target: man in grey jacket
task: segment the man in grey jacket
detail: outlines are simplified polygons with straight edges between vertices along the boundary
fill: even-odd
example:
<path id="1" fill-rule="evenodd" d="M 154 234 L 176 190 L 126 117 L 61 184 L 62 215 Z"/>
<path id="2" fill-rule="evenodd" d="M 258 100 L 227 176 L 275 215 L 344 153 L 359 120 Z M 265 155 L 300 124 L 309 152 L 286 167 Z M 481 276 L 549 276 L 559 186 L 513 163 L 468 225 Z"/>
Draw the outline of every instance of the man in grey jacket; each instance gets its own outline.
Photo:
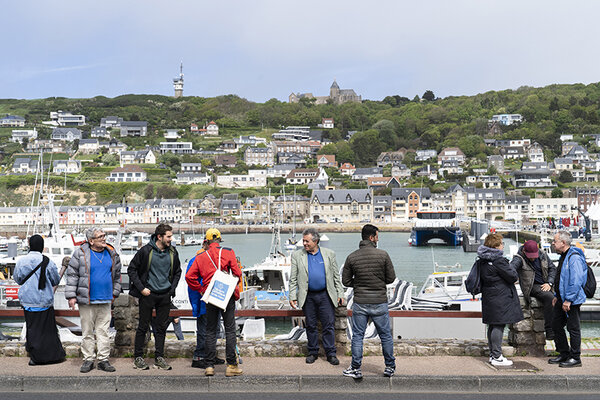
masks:
<path id="1" fill-rule="evenodd" d="M 114 248 L 106 243 L 106 234 L 99 228 L 91 228 L 86 231 L 87 242 L 74 251 L 67 269 L 67 281 L 65 291 L 65 295 L 71 309 L 75 309 L 75 304 L 78 304 L 82 329 L 82 338 L 81 349 L 83 356 L 83 363 L 80 369 L 81 374 L 90 372 L 94 367 L 96 344 L 97 348 L 98 369 L 108 372 L 114 372 L 115 368 L 108 361 L 110 353 L 110 339 L 108 330 L 111 318 L 111 305 L 114 298 L 118 297 L 121 292 L 121 263 L 120 258 Z"/>
<path id="2" fill-rule="evenodd" d="M 317 360 L 319 347 L 317 324 L 320 320 L 322 327 L 322 336 L 323 346 L 329 363 L 333 365 L 340 365 L 336 355 L 334 327 L 335 319 L 335 307 L 343 304 L 343 290 L 340 279 L 335 253 L 329 249 L 319 247 L 320 234 L 313 228 L 308 228 L 303 233 L 303 241 L 304 249 L 295 251 L 291 258 L 291 270 L 289 286 L 290 305 L 294 308 L 300 307 L 304 310 L 306 325 L 308 355 L 305 363 L 312 364 Z"/>
<path id="3" fill-rule="evenodd" d="M 361 366 L 362 362 L 364 335 L 369 317 L 374 323 L 378 334 L 380 338 L 385 362 L 384 376 L 389 377 L 393 376 L 395 371 L 395 358 L 393 354 L 393 341 L 388 310 L 388 302 L 386 285 L 392 283 L 396 278 L 392 262 L 387 252 L 383 250 L 377 249 L 378 235 L 378 228 L 368 223 L 362 229 L 362 240 L 359 244 L 359 249 L 350 254 L 347 258 L 342 273 L 342 282 L 345 287 L 354 287 L 354 302 L 352 306 L 352 337 L 351 344 L 352 362 L 350 367 L 343 371 L 343 375 L 358 379 L 362 378 Z"/>

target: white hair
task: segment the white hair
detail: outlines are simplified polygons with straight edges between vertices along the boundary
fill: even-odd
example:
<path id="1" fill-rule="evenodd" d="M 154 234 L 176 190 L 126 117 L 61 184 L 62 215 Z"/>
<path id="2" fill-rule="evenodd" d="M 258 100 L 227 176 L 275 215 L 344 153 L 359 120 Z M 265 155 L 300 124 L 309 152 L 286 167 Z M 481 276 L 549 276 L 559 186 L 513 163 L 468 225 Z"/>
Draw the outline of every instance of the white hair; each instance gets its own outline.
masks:
<path id="1" fill-rule="evenodd" d="M 570 246 L 572 242 L 572 237 L 570 233 L 566 231 L 562 230 L 557 233 L 557 234 L 560 240 L 564 242 L 566 245 Z"/>

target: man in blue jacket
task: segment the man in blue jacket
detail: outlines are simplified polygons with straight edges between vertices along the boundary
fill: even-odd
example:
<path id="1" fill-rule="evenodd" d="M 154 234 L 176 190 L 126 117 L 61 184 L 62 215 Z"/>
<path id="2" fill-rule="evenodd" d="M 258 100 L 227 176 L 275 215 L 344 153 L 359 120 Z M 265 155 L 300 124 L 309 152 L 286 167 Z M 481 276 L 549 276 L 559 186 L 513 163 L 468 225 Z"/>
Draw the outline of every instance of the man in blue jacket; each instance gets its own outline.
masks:
<path id="1" fill-rule="evenodd" d="M 580 306 L 585 302 L 586 296 L 583 289 L 587 279 L 587 265 L 583 251 L 577 247 L 571 245 L 572 238 L 569 232 L 561 231 L 554 236 L 553 244 L 557 252 L 561 254 L 555 284 L 555 297 L 552 302 L 554 310 L 552 327 L 555 335 L 555 346 L 560 355 L 547 361 L 551 364 L 557 364 L 561 367 L 567 368 L 574 367 L 581 367 L 582 363 L 580 357 L 581 351 Z M 564 330 L 565 324 L 570 336 L 570 347 Z"/>

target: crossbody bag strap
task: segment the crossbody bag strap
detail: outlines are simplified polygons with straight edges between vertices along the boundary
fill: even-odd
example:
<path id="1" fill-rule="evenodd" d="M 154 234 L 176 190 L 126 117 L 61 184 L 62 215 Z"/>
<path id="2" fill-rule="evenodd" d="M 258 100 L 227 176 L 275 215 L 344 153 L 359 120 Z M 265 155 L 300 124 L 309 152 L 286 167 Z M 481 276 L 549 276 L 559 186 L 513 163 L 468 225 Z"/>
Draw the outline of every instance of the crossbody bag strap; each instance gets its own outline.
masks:
<path id="1" fill-rule="evenodd" d="M 48 257 L 43 255 L 43 257 L 42 262 L 27 275 L 21 285 L 22 285 L 27 281 L 35 274 L 37 270 L 43 267 L 44 269 L 49 263 L 49 259 Z"/>
<path id="2" fill-rule="evenodd" d="M 205 252 L 209 258 L 209 259 L 213 265 L 217 270 L 220 270 L 221 264 L 221 258 L 222 248 L 220 248 L 219 253 L 219 264 L 217 268 L 217 266 L 210 255 L 208 251 L 209 250 L 205 251 Z"/>

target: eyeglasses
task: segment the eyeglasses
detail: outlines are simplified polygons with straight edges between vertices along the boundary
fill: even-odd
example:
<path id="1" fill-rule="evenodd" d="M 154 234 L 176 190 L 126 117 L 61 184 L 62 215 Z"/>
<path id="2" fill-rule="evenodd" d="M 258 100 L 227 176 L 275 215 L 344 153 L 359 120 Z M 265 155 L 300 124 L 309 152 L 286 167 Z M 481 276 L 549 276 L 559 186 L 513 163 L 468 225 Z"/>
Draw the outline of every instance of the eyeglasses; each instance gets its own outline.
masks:
<path id="1" fill-rule="evenodd" d="M 101 234 L 103 235 L 100 235 L 92 238 L 95 240 L 99 239 L 103 239 L 107 236 L 105 234 Z"/>

